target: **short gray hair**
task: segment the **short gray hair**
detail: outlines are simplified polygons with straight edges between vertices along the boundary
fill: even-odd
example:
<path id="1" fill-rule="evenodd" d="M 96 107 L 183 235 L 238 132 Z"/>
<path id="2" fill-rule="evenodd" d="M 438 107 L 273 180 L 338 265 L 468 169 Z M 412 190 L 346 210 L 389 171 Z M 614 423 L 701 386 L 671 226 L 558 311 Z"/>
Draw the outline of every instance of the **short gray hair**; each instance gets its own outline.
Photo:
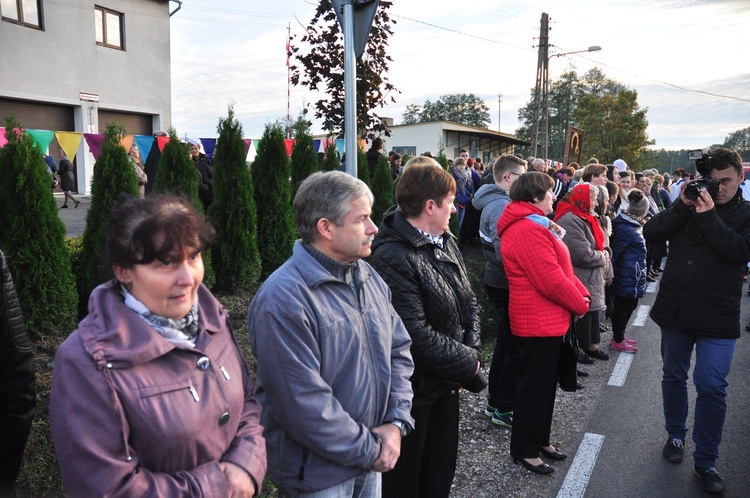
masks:
<path id="1" fill-rule="evenodd" d="M 373 195 L 367 185 L 359 179 L 340 171 L 314 172 L 301 183 L 293 202 L 293 208 L 297 230 L 302 241 L 309 243 L 316 241 L 318 237 L 317 224 L 320 219 L 326 218 L 337 226 L 342 226 L 345 216 L 349 211 L 351 202 L 366 195 L 372 204 Z"/>

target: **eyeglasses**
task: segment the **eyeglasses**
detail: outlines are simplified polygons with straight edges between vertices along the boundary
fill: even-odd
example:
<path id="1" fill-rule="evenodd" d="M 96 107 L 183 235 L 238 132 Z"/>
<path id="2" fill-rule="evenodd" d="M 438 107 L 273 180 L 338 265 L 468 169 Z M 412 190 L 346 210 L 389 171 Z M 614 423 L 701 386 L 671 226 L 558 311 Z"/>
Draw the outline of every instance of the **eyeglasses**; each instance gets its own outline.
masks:
<path id="1" fill-rule="evenodd" d="M 509 173 L 512 175 L 519 176 L 523 175 L 521 174 L 523 173 L 519 173 L 510 171 Z"/>

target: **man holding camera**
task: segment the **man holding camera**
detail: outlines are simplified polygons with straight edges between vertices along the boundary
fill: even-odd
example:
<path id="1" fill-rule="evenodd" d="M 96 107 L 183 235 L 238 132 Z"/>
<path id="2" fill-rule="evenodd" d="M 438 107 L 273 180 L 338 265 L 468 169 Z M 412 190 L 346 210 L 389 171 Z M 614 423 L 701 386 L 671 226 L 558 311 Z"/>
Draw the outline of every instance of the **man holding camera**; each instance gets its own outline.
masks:
<path id="1" fill-rule="evenodd" d="M 651 317 L 661 328 L 661 349 L 663 364 L 662 390 L 665 421 L 668 439 L 663 451 L 663 457 L 674 464 L 683 461 L 688 404 L 687 381 L 693 349 L 697 352 L 693 378 L 697 393 L 693 433 L 695 474 L 700 478 L 702 488 L 710 492 L 722 493 L 725 488 L 722 478 L 715 469 L 726 411 L 726 388 L 736 340 L 740 335 L 739 319 L 744 267 L 750 258 L 750 203 L 744 200 L 739 186 L 743 179 L 742 160 L 736 151 L 720 149 L 713 151 L 697 151 L 696 166 L 703 178 L 684 187 L 679 198 L 670 208 L 659 213 L 644 226 L 644 237 L 652 244 L 669 240 L 669 255 Z"/>

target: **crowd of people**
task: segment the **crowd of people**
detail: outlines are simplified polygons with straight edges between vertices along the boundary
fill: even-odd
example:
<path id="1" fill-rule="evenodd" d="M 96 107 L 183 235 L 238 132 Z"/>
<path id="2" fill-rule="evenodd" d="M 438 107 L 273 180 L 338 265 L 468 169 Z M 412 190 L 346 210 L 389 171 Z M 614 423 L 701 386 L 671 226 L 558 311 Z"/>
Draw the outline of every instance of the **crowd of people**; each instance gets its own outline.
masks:
<path id="1" fill-rule="evenodd" d="M 65 486 L 70 495 L 207 496 L 253 496 L 261 489 L 266 472 L 282 497 L 448 497 L 457 465 L 460 390 L 489 391 L 485 413 L 495 425 L 511 429 L 511 459 L 535 474 L 551 474 L 567 455 L 550 440 L 555 400 L 565 352 L 573 354 L 574 378 L 587 376 L 586 366 L 610 359 L 607 350 L 636 354 L 636 342 L 627 336 L 627 324 L 650 279 L 662 278 L 651 316 L 661 329 L 665 426 L 668 437 L 662 456 L 673 464 L 683 461 L 687 426 L 687 375 L 695 348 L 695 470 L 704 489 L 722 493 L 725 483 L 715 467 L 726 408 L 726 381 L 738 332 L 743 270 L 750 259 L 750 204 L 741 197 L 742 163 L 738 153 L 719 148 L 700 165 L 706 188 L 681 178 L 673 184 L 655 171 L 632 172 L 622 160 L 548 170 L 544 160 L 504 154 L 484 166 L 461 151 L 448 172 L 429 156 L 418 156 L 399 167 L 395 198 L 399 208 L 387 213 L 379 227 L 370 219 L 373 195 L 365 183 L 342 172 L 316 172 L 301 183 L 292 204 L 299 239 L 290 258 L 263 283 L 248 308 L 248 334 L 257 369 L 254 379 L 239 348 L 224 308 L 203 284 L 202 254 L 216 234 L 204 215 L 185 199 L 167 196 L 121 197 L 111 210 L 105 249 L 112 279 L 92 292 L 87 316 L 57 351 L 50 403 L 51 430 Z M 497 314 L 498 334 L 487 379 L 481 366 L 479 308 L 458 244 L 478 238 L 485 259 L 484 286 Z M 605 319 L 612 319 L 613 336 L 608 348 L 600 343 Z M 197 169 L 213 173 L 196 146 L 191 148 Z M 458 241 L 450 231 L 450 219 L 462 210 L 460 234 Z M 3 324 L 3 335 L 23 336 L 16 320 Z M 11 281 L 4 298 L 17 313 Z M 15 341 L 28 368 L 28 343 Z M 476 212 L 475 229 L 468 225 L 469 207 Z M 18 419 L 19 428 L 28 426 L 28 417 Z M 2 263 L 4 282 L 11 277 Z M 571 390 L 585 387 L 576 379 Z"/>

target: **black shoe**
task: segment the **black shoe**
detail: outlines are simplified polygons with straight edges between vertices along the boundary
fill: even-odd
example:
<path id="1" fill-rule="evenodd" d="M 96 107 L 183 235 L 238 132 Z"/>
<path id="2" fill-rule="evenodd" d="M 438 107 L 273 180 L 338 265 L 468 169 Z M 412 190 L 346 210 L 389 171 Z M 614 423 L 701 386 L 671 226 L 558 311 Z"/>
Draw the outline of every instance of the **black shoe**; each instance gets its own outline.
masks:
<path id="1" fill-rule="evenodd" d="M 657 273 L 661 273 L 665 270 L 661 267 L 655 267 L 654 266 L 653 271 Z"/>
<path id="2" fill-rule="evenodd" d="M 578 382 L 577 381 L 576 390 L 583 390 L 585 386 L 582 383 Z"/>
<path id="3" fill-rule="evenodd" d="M 75 205 L 74 208 L 77 208 L 79 206 L 80 202 L 81 201 L 75 201 Z"/>
<path id="4" fill-rule="evenodd" d="M 750 332 L 750 323 L 749 323 L 745 326 L 745 330 L 749 332 Z"/>
<path id="5" fill-rule="evenodd" d="M 67 204 L 63 204 L 61 207 L 61 209 L 64 208 L 68 208 L 68 205 Z"/>
<path id="6" fill-rule="evenodd" d="M 560 452 L 556 449 L 555 451 L 551 452 L 542 448 L 540 450 L 543 455 L 553 460 L 559 460 L 557 461 L 565 460 L 568 456 Z"/>
<path id="7" fill-rule="evenodd" d="M 589 375 L 589 373 L 584 370 L 580 369 L 577 369 L 577 373 L 579 377 L 588 377 Z"/>
<path id="8" fill-rule="evenodd" d="M 580 351 L 578 355 L 577 360 L 578 363 L 591 365 L 595 362 L 590 358 L 582 351 Z"/>
<path id="9" fill-rule="evenodd" d="M 550 474 L 554 472 L 554 469 L 544 462 L 538 465 L 533 465 L 524 459 L 517 459 L 513 458 L 514 463 L 519 464 L 519 463 L 525 467 L 530 471 L 534 473 L 541 474 Z"/>
<path id="10" fill-rule="evenodd" d="M 609 360 L 609 355 L 598 348 L 597 348 L 593 350 L 587 350 L 586 349 L 585 354 L 593 358 L 595 358 L 601 360 Z"/>
<path id="11" fill-rule="evenodd" d="M 672 463 L 679 463 L 683 461 L 684 457 L 684 441 L 676 438 L 668 438 L 667 442 L 664 447 L 663 451 L 663 455 L 665 459 Z"/>
<path id="12" fill-rule="evenodd" d="M 607 327 L 606 324 L 602 323 L 600 323 L 599 326 L 599 331 L 601 332 L 605 332 L 607 331 Z"/>
<path id="13" fill-rule="evenodd" d="M 648 273 L 646 278 L 647 282 L 654 282 L 656 281 L 655 277 Z"/>
<path id="14" fill-rule="evenodd" d="M 696 466 L 694 469 L 695 473 L 700 479 L 702 489 L 711 493 L 723 493 L 725 490 L 725 486 L 722 478 L 715 468 L 703 469 Z"/>

